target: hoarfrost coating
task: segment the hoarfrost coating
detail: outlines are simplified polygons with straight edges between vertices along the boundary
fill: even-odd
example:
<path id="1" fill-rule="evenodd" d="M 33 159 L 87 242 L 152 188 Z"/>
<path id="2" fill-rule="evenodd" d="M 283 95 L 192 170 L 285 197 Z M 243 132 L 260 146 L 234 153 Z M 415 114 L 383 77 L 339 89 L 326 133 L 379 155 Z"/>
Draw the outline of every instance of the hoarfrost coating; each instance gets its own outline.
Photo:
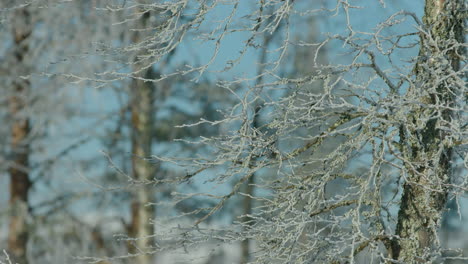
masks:
<path id="1" fill-rule="evenodd" d="M 93 58 L 81 60 L 90 64 L 101 62 L 101 67 L 92 72 L 45 72 L 43 76 L 62 76 L 76 84 L 86 84 L 99 91 L 112 87 L 132 87 L 119 95 L 131 100 L 126 108 L 131 110 L 131 164 L 122 161 L 122 168 L 107 154 L 107 160 L 120 179 L 120 189 L 126 189 L 137 209 L 132 212 L 131 231 L 123 218 L 122 236 L 129 254 L 110 250 L 106 256 L 89 256 L 88 261 L 130 261 L 136 257 L 143 264 L 184 252 L 189 260 L 212 246 L 224 250 L 238 250 L 240 263 L 443 263 L 466 260 L 467 251 L 450 239 L 454 227 L 449 224 L 453 216 L 449 208 L 462 212 L 460 202 L 467 188 L 467 104 L 465 27 L 467 4 L 461 0 L 426 0 L 424 6 L 400 2 L 339 0 L 335 1 L 253 0 L 161 1 L 107 1 L 90 9 L 114 19 L 108 31 L 120 33 L 94 44 Z M 153 112 L 163 116 L 165 98 L 174 91 L 190 94 L 185 88 L 198 89 L 204 85 L 206 98 L 222 90 L 216 112 L 212 108 L 197 120 L 186 118 L 176 126 L 164 130 Z M 216 263 L 224 254 L 214 249 L 205 257 L 191 260 Z M 28 5 L 38 7 L 46 2 L 34 1 Z M 173 142 L 174 134 L 181 135 Z"/>

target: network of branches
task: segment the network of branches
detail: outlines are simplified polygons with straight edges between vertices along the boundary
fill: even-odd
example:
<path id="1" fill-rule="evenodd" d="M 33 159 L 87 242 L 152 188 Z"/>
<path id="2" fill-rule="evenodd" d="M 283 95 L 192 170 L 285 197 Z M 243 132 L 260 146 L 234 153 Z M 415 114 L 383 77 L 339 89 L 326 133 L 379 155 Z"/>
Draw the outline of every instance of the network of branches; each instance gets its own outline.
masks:
<path id="1" fill-rule="evenodd" d="M 224 104 L 217 119 L 203 119 L 178 125 L 179 130 L 208 125 L 219 127 L 220 134 L 177 139 L 210 152 L 186 158 L 160 155 L 145 158 L 156 164 L 172 164 L 184 173 L 169 177 L 159 177 L 146 184 L 175 186 L 169 198 L 156 202 L 156 206 L 175 208 L 185 203 L 198 204 L 180 214 L 157 215 L 153 246 L 142 249 L 138 254 L 158 254 L 162 252 L 191 252 L 207 244 L 220 245 L 252 241 L 250 262 L 258 263 L 355 263 L 364 258 L 371 263 L 409 263 L 406 247 L 411 248 L 410 224 L 421 220 L 425 231 L 414 231 L 425 246 L 422 251 L 414 251 L 414 259 L 439 262 L 464 258 L 456 250 L 443 246 L 438 234 L 446 204 L 453 200 L 457 208 L 467 188 L 468 155 L 467 140 L 468 105 L 465 25 L 467 5 L 461 1 L 440 1 L 440 7 L 426 7 L 424 17 L 409 10 L 385 14 L 372 14 L 373 10 L 388 10 L 389 3 L 382 1 L 371 3 L 347 0 L 326 1 L 264 0 L 249 1 L 234 0 L 110 1 L 95 6 L 94 12 L 113 19 L 109 29 L 117 34 L 129 33 L 116 44 L 103 40 L 93 44 L 93 53 L 70 61 L 100 62 L 106 66 L 88 74 L 71 72 L 44 73 L 47 77 L 55 74 L 76 84 L 85 83 L 99 90 L 127 79 L 157 84 L 182 76 L 187 84 L 216 78 L 216 89 L 226 90 L 234 103 Z M 173 55 L 189 45 L 204 51 L 200 58 L 190 53 L 177 68 L 166 67 Z M 241 199 L 250 199 L 251 211 L 234 210 L 228 225 L 215 217 L 226 207 L 234 209 Z M 134 256 L 123 254 L 104 258 L 111 261 Z M 158 75 L 149 76 L 143 73 L 152 68 L 160 69 Z M 420 216 L 410 216 L 416 200 Z M 209 186 L 192 193 L 187 186 L 204 186 Z M 369 16 L 370 26 L 358 17 Z M 40 0 L 25 5 L 45 5 Z M 306 49 L 306 56 L 293 56 Z M 103 258 L 89 258 L 97 262 Z"/>

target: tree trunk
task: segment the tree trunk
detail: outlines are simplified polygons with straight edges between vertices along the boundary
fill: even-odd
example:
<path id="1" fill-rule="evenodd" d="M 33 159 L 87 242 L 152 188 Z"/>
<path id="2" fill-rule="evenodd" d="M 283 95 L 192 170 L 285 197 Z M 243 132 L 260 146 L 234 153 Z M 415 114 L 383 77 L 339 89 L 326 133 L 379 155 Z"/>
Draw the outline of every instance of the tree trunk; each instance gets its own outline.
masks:
<path id="1" fill-rule="evenodd" d="M 133 177 L 141 186 L 134 195 L 132 206 L 131 236 L 138 238 L 135 243 L 137 248 L 143 251 L 151 245 L 152 239 L 147 237 L 154 235 L 153 225 L 149 222 L 154 216 L 154 207 L 147 204 L 154 202 L 152 193 L 148 183 L 153 179 L 153 170 L 152 165 L 144 159 L 151 156 L 153 113 L 153 86 L 138 80 L 132 86 L 133 100 L 131 109 L 132 113 L 132 152 L 133 156 L 132 159 Z M 145 254 L 140 254 L 137 258 L 139 264 L 146 264 L 151 263 L 151 255 Z"/>
<path id="2" fill-rule="evenodd" d="M 260 86 L 263 82 L 263 75 L 262 75 L 265 71 L 265 67 L 267 60 L 267 55 L 268 47 L 273 39 L 275 35 L 275 33 L 279 31 L 278 27 L 273 34 L 268 34 L 264 35 L 262 46 L 263 47 L 260 53 L 255 84 L 255 86 Z M 248 180 L 243 188 L 243 192 L 247 195 L 243 199 L 243 215 L 248 215 L 252 214 L 253 202 L 253 197 L 255 190 L 255 182 L 256 174 L 254 173 Z M 251 239 L 245 238 L 241 243 L 241 251 L 240 264 L 244 264 L 249 262 L 251 257 L 250 254 Z M 259 117 L 262 106 L 263 105 L 258 102 L 254 104 L 254 113 L 252 121 L 252 127 L 254 130 L 254 137 L 259 135 L 255 132 L 260 126 Z M 245 232 L 253 223 L 251 217 L 244 217 L 240 219 L 243 223 Z M 268 11 L 271 13 L 274 11 L 270 10 Z M 248 165 L 251 167 L 251 164 Z"/>
<path id="3" fill-rule="evenodd" d="M 132 145 L 132 162 L 133 176 L 135 180 L 140 186 L 133 195 L 133 201 L 131 207 L 131 213 L 130 236 L 137 239 L 130 249 L 132 253 L 138 254 L 136 263 L 141 264 L 148 264 L 153 263 L 153 255 L 144 252 L 151 247 L 153 240 L 149 237 L 154 235 L 154 226 L 150 221 L 155 215 L 154 206 L 150 206 L 149 203 L 154 202 L 154 195 L 150 187 L 154 172 L 153 166 L 146 159 L 152 155 L 152 150 L 153 112 L 154 88 L 152 83 L 145 83 L 144 81 L 135 79 L 132 83 L 131 91 Z M 151 67 L 144 71 L 143 77 L 148 79 L 156 77 L 154 71 Z M 144 28 L 149 17 L 149 11 L 140 18 L 140 26 Z M 141 41 L 141 32 L 136 32 L 132 39 L 135 44 Z M 139 64 L 137 58 L 134 71 L 139 71 Z"/>
<path id="4" fill-rule="evenodd" d="M 411 117 L 407 120 L 412 120 L 406 131 L 400 133 L 400 140 L 409 144 L 407 157 L 411 164 L 406 164 L 408 172 L 406 176 L 396 229 L 397 238 L 392 241 L 391 257 L 404 263 L 426 263 L 436 258 L 435 252 L 440 252 L 437 232 L 440 227 L 442 212 L 446 203 L 448 192 L 447 184 L 450 183 L 450 165 L 452 158 L 452 149 L 443 145 L 444 140 L 449 136 L 448 132 L 439 128 L 450 123 L 452 114 L 448 107 L 453 106 L 454 102 L 452 94 L 449 90 L 449 80 L 440 83 L 441 71 L 447 70 L 459 71 L 460 59 L 456 52 L 464 52 L 451 46 L 455 43 L 462 43 L 464 39 L 463 34 L 464 21 L 460 15 L 464 5 L 464 0 L 426 0 L 423 21 L 425 27 L 429 34 L 421 34 L 421 45 L 418 62 L 415 68 L 417 89 L 423 89 L 416 94 L 426 94 L 420 98 L 422 106 L 414 106 Z M 432 105 L 438 105 L 444 110 L 439 110 L 435 107 L 429 108 L 423 104 Z M 420 122 L 426 122 L 421 129 L 416 129 L 421 127 Z M 433 116 L 439 116 L 436 120 Z"/>
<path id="5" fill-rule="evenodd" d="M 255 172 L 248 180 L 243 188 L 243 192 L 247 195 L 243 197 L 243 215 L 248 215 L 252 214 L 253 200 L 252 198 L 254 194 L 255 188 Z M 260 76 L 256 80 L 255 86 L 261 85 L 263 81 L 263 76 L 260 75 L 265 71 L 265 65 L 267 57 L 267 49 L 274 35 L 272 34 L 264 37 L 263 42 L 263 48 L 260 54 L 259 64 L 257 71 L 257 76 Z M 241 243 L 241 255 L 240 264 L 247 264 L 250 260 L 250 238 L 245 238 Z M 254 114 L 252 122 L 252 127 L 254 131 L 260 127 L 259 120 L 258 121 L 261 108 L 261 104 L 257 103 L 254 109 Z M 240 219 L 244 224 L 244 228 L 246 231 L 253 224 L 251 218 L 246 216 Z M 254 137 L 258 135 L 254 132 Z M 251 167 L 251 164 L 248 165 Z"/>
<path id="6" fill-rule="evenodd" d="M 244 188 L 243 192 L 248 195 L 243 197 L 243 214 L 246 215 L 252 214 L 252 209 L 253 201 L 251 197 L 253 195 L 255 187 L 254 188 L 255 178 L 255 174 L 249 178 L 249 179 L 244 187 Z M 241 243 L 241 257 L 240 264 L 245 264 L 249 262 L 250 260 L 250 239 L 246 238 Z M 254 220 L 249 217 L 245 216 L 241 219 L 245 226 L 249 226 L 252 225 L 252 220 Z"/>
<path id="7" fill-rule="evenodd" d="M 27 97 L 30 86 L 29 81 L 17 77 L 13 82 L 13 94 L 9 100 L 9 110 L 12 121 L 11 132 L 11 150 L 12 156 L 11 165 L 8 170 L 10 177 L 10 198 L 9 203 L 11 210 L 10 220 L 8 232 L 8 248 L 14 263 L 27 264 L 27 253 L 28 231 L 27 226 L 28 204 L 28 192 L 31 186 L 29 175 L 29 143 L 27 138 L 30 130 L 28 117 L 24 117 L 24 109 L 27 103 Z M 30 13 L 27 9 L 19 9 L 13 14 L 12 32 L 14 40 L 14 62 L 20 73 L 27 73 L 27 66 L 24 61 L 27 55 L 28 49 L 28 39 L 31 34 L 32 29 Z"/>

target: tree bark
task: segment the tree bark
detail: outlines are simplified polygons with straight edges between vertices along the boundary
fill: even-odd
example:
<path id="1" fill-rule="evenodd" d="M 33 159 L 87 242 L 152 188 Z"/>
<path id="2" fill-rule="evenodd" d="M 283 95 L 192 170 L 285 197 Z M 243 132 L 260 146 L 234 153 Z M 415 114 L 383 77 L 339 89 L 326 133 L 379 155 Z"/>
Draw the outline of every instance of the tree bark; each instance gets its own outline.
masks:
<path id="1" fill-rule="evenodd" d="M 248 215 L 252 214 L 253 202 L 252 198 L 254 194 L 255 188 L 255 180 L 256 174 L 254 173 L 248 180 L 243 188 L 243 192 L 247 195 L 243 197 L 243 215 Z M 255 85 L 257 86 L 263 83 L 263 76 L 260 75 L 264 72 L 267 55 L 267 49 L 274 35 L 272 34 L 264 37 L 263 42 L 263 48 L 260 54 L 259 64 L 257 71 L 257 76 L 261 76 L 256 79 Z M 241 243 L 241 255 L 240 264 L 247 264 L 250 260 L 250 253 L 251 239 L 245 238 Z M 254 137 L 259 135 L 255 132 L 260 126 L 259 121 L 259 117 L 261 106 L 259 103 L 255 103 L 254 114 L 252 122 L 252 127 L 254 130 Z M 244 229 L 246 230 L 253 224 L 250 217 L 245 216 L 240 219 L 244 224 Z M 248 166 L 251 167 L 251 164 Z"/>
<path id="2" fill-rule="evenodd" d="M 412 126 L 408 126 L 407 133 L 400 132 L 400 140 L 409 144 L 407 157 L 411 164 L 407 164 L 407 171 L 396 229 L 397 238 L 392 240 L 391 257 L 404 263 L 426 263 L 437 258 L 435 252 L 440 252 L 437 232 L 440 227 L 442 214 L 446 204 L 450 179 L 450 166 L 452 158 L 452 148 L 443 145 L 444 140 L 449 136 L 448 132 L 439 128 L 451 122 L 452 114 L 448 107 L 453 106 L 454 100 L 447 81 L 441 83 L 437 73 L 447 68 L 458 72 L 460 65 L 460 56 L 456 54 L 463 51 L 452 44 L 464 42 L 463 30 L 464 21 L 461 17 L 461 12 L 464 8 L 464 0 L 426 0 L 423 20 L 424 28 L 430 34 L 421 34 L 421 44 L 418 63 L 415 68 L 417 89 L 424 89 L 425 96 L 421 97 L 421 106 L 414 106 L 411 116 L 408 120 L 412 120 Z M 444 110 L 438 110 L 434 107 L 429 108 L 423 104 L 442 106 Z M 422 129 L 416 129 L 423 120 L 427 120 Z M 447 48 L 449 52 L 443 53 Z M 435 120 L 434 116 L 440 116 Z M 443 59 L 449 60 L 444 63 Z"/>
<path id="3" fill-rule="evenodd" d="M 151 165 L 145 158 L 151 156 L 153 112 L 153 87 L 141 81 L 135 81 L 132 90 L 133 96 L 132 109 L 132 129 L 133 133 L 132 138 L 132 160 L 133 176 L 136 181 L 142 185 L 134 195 L 131 211 L 132 215 L 131 230 L 131 236 L 137 238 L 136 242 L 136 246 L 140 251 L 151 246 L 152 239 L 148 238 L 154 234 L 153 225 L 149 221 L 155 214 L 153 206 L 148 206 L 149 203 L 154 202 L 152 193 L 148 183 L 153 179 L 153 169 Z M 145 254 L 140 254 L 137 258 L 139 264 L 146 264 L 151 263 L 151 255 Z"/>
<path id="4" fill-rule="evenodd" d="M 11 127 L 11 165 L 8 170 L 10 177 L 10 195 L 9 204 L 11 211 L 8 233 L 8 248 L 14 263 L 28 264 L 27 255 L 28 231 L 27 225 L 28 207 L 28 192 L 31 186 L 29 175 L 29 146 L 28 137 L 30 129 L 28 117 L 24 116 L 30 84 L 28 80 L 21 80 L 18 76 L 13 82 L 13 94 L 9 100 L 9 110 L 12 122 Z M 25 62 L 28 51 L 28 40 L 32 31 L 31 16 L 28 10 L 25 8 L 17 10 L 13 15 L 12 28 L 12 33 L 14 40 L 14 62 L 21 73 L 26 73 L 28 67 Z"/>
<path id="5" fill-rule="evenodd" d="M 149 184 L 153 179 L 154 170 L 152 165 L 145 159 L 151 156 L 153 123 L 153 114 L 154 86 L 150 83 L 145 83 L 144 81 L 136 79 L 132 81 L 131 94 L 132 149 L 132 161 L 133 177 L 140 187 L 134 194 L 131 210 L 130 236 L 137 239 L 130 249 L 132 253 L 138 254 L 136 258 L 138 264 L 152 264 L 153 256 L 145 252 L 152 246 L 153 241 L 150 237 L 154 235 L 154 226 L 150 221 L 155 215 L 154 206 L 150 206 L 149 203 L 154 202 L 154 196 Z M 151 67 L 144 71 L 143 78 L 155 78 L 154 70 Z M 140 20 L 141 24 L 144 28 L 149 17 L 149 13 L 145 13 Z M 136 32 L 132 39 L 135 44 L 141 41 L 141 32 Z M 138 58 L 134 70 L 138 72 Z"/>
<path id="6" fill-rule="evenodd" d="M 254 188 L 255 178 L 255 173 L 249 179 L 244 187 L 243 192 L 249 196 L 243 196 L 243 214 L 246 215 L 252 214 L 253 201 L 254 200 L 250 197 L 254 195 L 255 186 Z M 249 238 L 245 238 L 241 243 L 241 257 L 240 264 L 247 264 L 250 260 L 250 247 L 251 241 Z M 241 219 L 245 226 L 252 226 L 252 220 L 254 220 L 249 217 L 245 216 Z"/>

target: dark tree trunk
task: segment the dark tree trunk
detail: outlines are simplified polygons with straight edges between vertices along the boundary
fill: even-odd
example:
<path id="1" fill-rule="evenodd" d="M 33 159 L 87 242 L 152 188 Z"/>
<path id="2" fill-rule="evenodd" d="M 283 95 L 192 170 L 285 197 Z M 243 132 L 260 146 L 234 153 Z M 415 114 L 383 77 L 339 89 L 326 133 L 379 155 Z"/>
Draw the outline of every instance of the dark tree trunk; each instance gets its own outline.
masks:
<path id="1" fill-rule="evenodd" d="M 27 97 L 30 86 L 29 81 L 17 77 L 13 82 L 13 93 L 9 100 L 9 113 L 12 121 L 11 128 L 11 165 L 8 170 L 10 177 L 10 198 L 9 203 L 11 210 L 10 220 L 8 232 L 8 248 L 14 263 L 27 264 L 27 254 L 28 232 L 27 224 L 28 206 L 28 192 L 31 186 L 29 175 L 29 148 L 28 135 L 30 130 L 28 117 L 25 117 L 24 109 L 27 107 Z M 25 61 L 28 51 L 28 40 L 32 30 L 31 19 L 30 14 L 27 9 L 20 9 L 13 14 L 12 29 L 12 33 L 14 40 L 14 62 L 21 73 L 27 73 L 27 66 Z"/>
<path id="2" fill-rule="evenodd" d="M 147 205 L 154 201 L 155 196 L 150 187 L 154 176 L 154 167 L 146 159 L 152 155 L 153 124 L 154 108 L 153 104 L 155 87 L 150 83 L 135 79 L 132 81 L 131 92 L 131 111 L 132 133 L 132 163 L 133 177 L 139 187 L 133 194 L 133 199 L 131 207 L 131 219 L 129 236 L 137 238 L 134 244 L 130 247 L 131 252 L 138 254 L 137 259 L 137 263 L 142 264 L 152 264 L 153 256 L 144 252 L 151 247 L 153 240 L 149 237 L 154 235 L 154 231 L 153 224 L 149 221 L 155 217 L 155 213 L 154 206 Z M 151 67 L 143 71 L 142 77 L 148 79 L 155 78 L 155 72 Z M 150 15 L 149 11 L 142 16 L 139 27 L 144 28 Z M 136 43 L 140 42 L 142 38 L 142 32 L 136 32 L 133 36 L 133 42 Z M 137 58 L 134 71 L 140 70 Z"/>
<path id="3" fill-rule="evenodd" d="M 244 188 L 243 192 L 248 195 L 243 198 L 243 214 L 246 215 L 252 214 L 253 198 L 252 200 L 251 196 L 254 195 L 254 191 L 255 175 L 252 175 L 249 179 L 244 187 Z M 251 240 L 247 238 L 241 242 L 241 258 L 240 262 L 241 264 L 245 264 L 249 262 L 250 260 L 250 254 Z M 241 219 L 244 223 L 244 225 L 249 226 L 252 224 L 251 220 L 254 220 L 249 217 L 245 216 Z"/>
<path id="4" fill-rule="evenodd" d="M 253 199 L 255 188 L 254 183 L 255 185 L 255 172 L 248 180 L 243 188 L 243 192 L 247 195 L 243 197 L 243 215 L 248 215 L 252 214 L 253 203 Z M 260 85 L 263 81 L 263 77 L 259 75 L 261 75 L 265 69 L 265 65 L 267 57 L 267 49 L 274 35 L 266 35 L 263 40 L 263 48 L 260 54 L 259 66 L 257 70 L 257 76 L 260 76 L 256 80 L 256 85 Z M 243 264 L 250 262 L 250 255 L 251 239 L 245 238 L 241 243 L 241 256 L 240 263 Z M 256 130 L 260 127 L 259 120 L 261 106 L 258 102 L 255 106 L 253 119 L 252 122 L 252 127 L 254 131 L 254 136 L 257 136 Z M 248 229 L 253 223 L 250 217 L 246 216 L 240 219 L 244 224 L 245 229 Z"/>
<path id="5" fill-rule="evenodd" d="M 406 165 L 408 172 L 406 176 L 396 229 L 396 235 L 400 238 L 395 238 L 392 242 L 391 257 L 404 263 L 427 263 L 435 258 L 434 252 L 439 252 L 439 244 L 436 231 L 440 228 L 442 213 L 448 197 L 448 183 L 450 183 L 450 166 L 452 158 L 452 149 L 443 145 L 444 139 L 450 134 L 439 127 L 451 122 L 452 112 L 446 108 L 442 110 L 432 109 L 422 106 L 415 106 L 409 119 L 413 121 L 412 126 L 408 126 L 408 132 L 400 134 L 401 140 L 409 144 L 407 159 L 412 163 Z M 454 102 L 449 87 L 449 80 L 440 83 L 440 76 L 436 73 L 446 69 L 459 70 L 460 59 L 456 52 L 464 52 L 450 45 L 461 43 L 465 40 L 463 34 L 464 21 L 461 16 L 465 0 L 426 0 L 423 21 L 425 28 L 430 34 L 421 34 L 421 45 L 418 62 L 415 68 L 417 89 L 424 89 L 426 96 L 420 98 L 421 104 L 438 105 L 445 107 L 453 106 Z M 428 120 L 423 129 L 414 129 L 421 120 Z M 448 53 L 441 53 L 448 49 Z M 437 119 L 431 117 L 439 115 Z M 447 59 L 444 63 L 443 58 Z"/>

